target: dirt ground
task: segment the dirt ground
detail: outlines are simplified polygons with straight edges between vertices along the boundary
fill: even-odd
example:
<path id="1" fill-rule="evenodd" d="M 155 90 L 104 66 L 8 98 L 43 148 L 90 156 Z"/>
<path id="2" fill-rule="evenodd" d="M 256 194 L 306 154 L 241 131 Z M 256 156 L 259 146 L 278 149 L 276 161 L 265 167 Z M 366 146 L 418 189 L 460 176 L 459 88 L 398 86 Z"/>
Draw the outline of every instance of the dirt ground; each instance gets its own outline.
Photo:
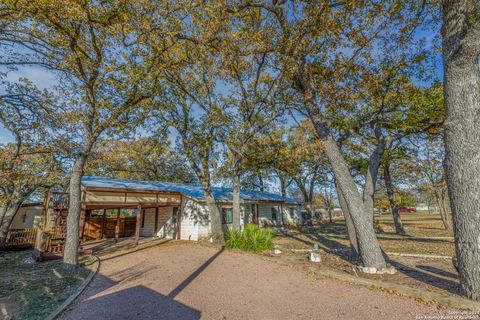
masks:
<path id="1" fill-rule="evenodd" d="M 330 319 L 414 319 L 424 316 L 430 317 L 435 315 L 444 314 L 449 311 L 417 303 L 413 300 L 332 280 L 320 279 L 297 270 L 268 261 L 261 256 L 214 248 L 192 243 L 169 242 L 131 253 L 103 257 L 98 275 L 70 308 L 62 315 L 62 319 Z"/>
<path id="2" fill-rule="evenodd" d="M 431 259 L 415 257 L 406 257 L 390 255 L 387 262 L 395 267 L 398 272 L 393 275 L 370 275 L 356 271 L 349 257 L 350 251 L 347 239 L 338 239 L 320 234 L 304 234 L 294 231 L 287 234 L 279 234 L 275 239 L 275 246 L 285 253 L 274 257 L 275 260 L 281 260 L 284 264 L 298 268 L 317 271 L 328 270 L 347 273 L 352 275 L 419 288 L 448 295 L 459 295 L 458 275 L 450 259 Z M 426 248 L 432 243 L 445 243 L 453 246 L 453 244 L 444 240 L 436 240 L 431 242 L 407 240 L 396 240 L 393 248 L 387 248 L 382 242 L 382 248 L 388 252 L 412 253 L 433 254 Z M 315 244 L 319 247 L 318 251 L 322 257 L 322 263 L 314 266 L 308 261 L 308 250 L 313 249 Z M 406 248 L 405 242 L 411 242 L 424 250 L 409 252 Z M 445 252 L 432 252 L 434 255 Z M 410 244 L 410 248 L 415 247 Z"/>
<path id="3" fill-rule="evenodd" d="M 44 319 L 75 291 L 79 284 L 83 282 L 90 271 L 82 267 L 72 271 L 68 271 L 62 268 L 62 261 L 58 260 L 41 263 L 34 263 L 31 258 L 32 250 L 24 251 L 13 251 L 0 254 L 0 319 Z"/>

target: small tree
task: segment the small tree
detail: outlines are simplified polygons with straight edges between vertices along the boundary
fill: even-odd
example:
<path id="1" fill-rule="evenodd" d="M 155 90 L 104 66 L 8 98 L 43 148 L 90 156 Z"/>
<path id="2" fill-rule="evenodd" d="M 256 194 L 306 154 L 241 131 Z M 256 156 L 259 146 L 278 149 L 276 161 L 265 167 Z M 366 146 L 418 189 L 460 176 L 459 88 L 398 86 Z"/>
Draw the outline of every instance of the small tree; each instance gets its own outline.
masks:
<path id="1" fill-rule="evenodd" d="M 244 169 L 243 164 L 246 154 L 252 151 L 253 142 L 258 136 L 265 135 L 272 131 L 273 122 L 281 116 L 287 102 L 282 92 L 281 75 L 276 75 L 269 71 L 274 62 L 266 52 L 254 55 L 248 55 L 245 48 L 249 45 L 245 42 L 244 47 L 232 49 L 235 54 L 228 57 L 226 64 L 227 74 L 226 79 L 227 83 L 231 83 L 231 92 L 224 96 L 222 112 L 225 116 L 226 123 L 221 126 L 220 137 L 228 149 L 228 157 L 229 171 L 232 177 L 233 195 L 232 201 L 233 205 L 233 229 L 240 229 L 240 180 Z"/>
<path id="2" fill-rule="evenodd" d="M 212 190 L 212 171 L 217 167 L 218 148 L 218 135 L 219 125 L 225 121 L 221 116 L 216 118 L 221 114 L 218 110 L 219 102 L 215 93 L 216 75 L 210 68 L 213 62 L 208 60 L 210 58 L 201 47 L 190 44 L 186 44 L 189 55 L 181 57 L 182 65 L 165 73 L 166 82 L 162 91 L 157 92 L 157 96 L 160 102 L 160 109 L 158 113 L 161 123 L 165 122 L 178 133 L 177 143 L 179 148 L 183 151 L 191 167 L 202 187 L 206 203 L 210 213 L 211 230 L 214 238 L 223 244 L 225 240 L 222 225 L 222 218 Z"/>
<path id="3" fill-rule="evenodd" d="M 106 140 L 99 143 L 94 150 L 85 170 L 85 174 L 113 177 L 146 180 L 167 181 L 185 183 L 192 183 L 197 180 L 194 174 L 186 162 L 188 162 L 181 150 L 176 150 L 167 142 L 169 137 L 163 136 L 157 137 L 146 137 L 137 139 L 117 140 Z"/>
<path id="4" fill-rule="evenodd" d="M 42 188 L 48 188 L 57 183 L 62 173 L 60 164 L 51 145 L 52 141 L 49 132 L 49 115 L 48 103 L 49 97 L 46 93 L 42 93 L 29 82 L 25 80 L 23 83 L 11 84 L 3 82 L 7 91 L 0 96 L 0 124 L 14 136 L 14 143 L 0 145 L 0 251 L 4 250 L 7 234 L 13 220 L 20 207 L 33 193 L 38 191 Z"/>
<path id="5" fill-rule="evenodd" d="M 67 237 L 64 250 L 64 261 L 66 267 L 76 266 L 79 240 L 79 219 L 81 211 L 81 180 L 86 162 L 94 146 L 105 132 L 115 133 L 123 129 L 128 129 L 135 124 L 133 111 L 141 112 L 140 106 L 152 97 L 152 86 L 157 83 L 155 79 L 160 69 L 158 61 L 164 49 L 159 46 L 156 51 L 145 52 L 142 41 L 149 36 L 144 24 L 138 25 L 137 20 L 145 16 L 145 9 L 153 9 L 151 5 L 141 2 L 128 6 L 117 3 L 91 2 L 73 3 L 69 1 L 4 1 L 1 7 L 14 17 L 14 22 L 5 31 L 2 41 L 22 47 L 24 53 L 9 56 L 4 64 L 16 66 L 21 65 L 35 65 L 46 68 L 57 73 L 61 80 L 57 86 L 60 92 L 56 117 L 64 122 L 63 128 L 72 144 L 73 148 L 69 148 L 68 152 L 73 158 L 69 187 L 69 212 L 67 218 Z M 162 8 L 157 7 L 158 17 L 162 17 Z"/>

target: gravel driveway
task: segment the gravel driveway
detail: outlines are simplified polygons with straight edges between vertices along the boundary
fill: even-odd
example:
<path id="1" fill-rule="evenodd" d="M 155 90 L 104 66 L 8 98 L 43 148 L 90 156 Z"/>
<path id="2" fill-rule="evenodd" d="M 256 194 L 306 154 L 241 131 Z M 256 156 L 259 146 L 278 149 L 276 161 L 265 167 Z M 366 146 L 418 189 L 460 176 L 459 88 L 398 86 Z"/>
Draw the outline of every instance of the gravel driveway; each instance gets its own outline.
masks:
<path id="1" fill-rule="evenodd" d="M 414 319 L 418 316 L 430 316 L 439 312 L 435 307 L 418 304 L 413 300 L 332 280 L 317 279 L 299 271 L 264 260 L 257 256 L 216 249 L 195 244 L 185 244 L 166 244 L 109 259 L 103 259 L 99 273 L 84 292 L 63 316 L 63 319 L 263 319 Z"/>

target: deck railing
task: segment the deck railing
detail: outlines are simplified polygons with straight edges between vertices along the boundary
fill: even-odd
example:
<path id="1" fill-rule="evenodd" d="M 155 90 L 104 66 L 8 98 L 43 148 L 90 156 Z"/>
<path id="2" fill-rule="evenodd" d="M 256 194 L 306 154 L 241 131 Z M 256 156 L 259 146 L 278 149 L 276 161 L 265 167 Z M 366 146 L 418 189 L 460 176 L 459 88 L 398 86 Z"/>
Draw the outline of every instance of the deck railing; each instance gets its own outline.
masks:
<path id="1" fill-rule="evenodd" d="M 7 242 L 6 240 L 7 245 L 11 246 L 34 245 L 37 233 L 38 228 L 26 228 L 22 229 L 10 229 L 7 235 Z"/>
<path id="2" fill-rule="evenodd" d="M 46 232 L 42 232 L 41 237 L 42 235 L 41 244 L 40 242 L 41 251 L 44 252 L 58 253 L 62 253 L 64 249 L 65 237 L 65 228 L 57 226 L 51 230 Z"/>

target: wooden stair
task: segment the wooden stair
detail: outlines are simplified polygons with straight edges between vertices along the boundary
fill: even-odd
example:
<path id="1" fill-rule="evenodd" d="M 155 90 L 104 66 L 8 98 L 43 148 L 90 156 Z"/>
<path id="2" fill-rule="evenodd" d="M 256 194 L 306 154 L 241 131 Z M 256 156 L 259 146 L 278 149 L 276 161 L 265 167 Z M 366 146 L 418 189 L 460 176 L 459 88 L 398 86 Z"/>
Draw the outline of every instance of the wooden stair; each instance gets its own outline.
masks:
<path id="1" fill-rule="evenodd" d="M 42 244 L 41 245 L 42 249 L 36 258 L 37 261 L 44 261 L 62 258 L 66 239 L 66 229 L 68 210 L 68 193 L 53 193 L 49 198 L 45 206 L 46 211 L 49 207 L 52 213 L 53 211 L 54 223 L 54 227 L 45 232 L 45 236 Z M 80 245 L 79 248 L 79 256 L 91 254 L 91 250 L 88 252 L 84 250 Z"/>

